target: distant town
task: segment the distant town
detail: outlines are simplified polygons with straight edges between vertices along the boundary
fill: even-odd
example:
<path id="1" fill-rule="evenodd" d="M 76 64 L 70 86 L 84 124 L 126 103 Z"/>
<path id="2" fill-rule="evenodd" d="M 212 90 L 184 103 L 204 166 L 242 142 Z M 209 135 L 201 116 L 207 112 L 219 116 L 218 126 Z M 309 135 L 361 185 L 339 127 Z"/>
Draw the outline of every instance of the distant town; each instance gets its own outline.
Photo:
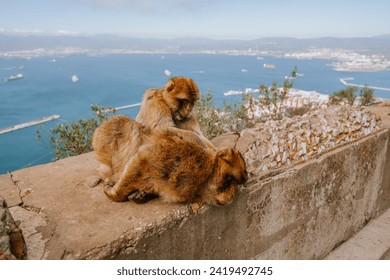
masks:
<path id="1" fill-rule="evenodd" d="M 184 38 L 172 40 L 130 38 L 124 37 L 102 35 L 89 37 L 65 36 L 20 36 L 0 33 L 0 58 L 13 58 L 54 57 L 74 55 L 85 55 L 92 56 L 112 54 L 211 54 L 238 55 L 248 55 L 260 57 L 266 55 L 296 59 L 332 59 L 330 66 L 337 71 L 377 71 L 390 70 L 390 35 L 379 36 L 370 38 L 322 38 L 306 39 L 284 38 L 263 38 L 255 40 L 242 41 L 232 40 L 216 40 L 200 38 Z"/>
<path id="2" fill-rule="evenodd" d="M 306 51 L 289 52 L 273 51 L 254 51 L 250 49 L 248 50 L 210 50 L 188 51 L 189 52 L 180 51 L 179 54 L 213 54 L 236 55 L 247 55 L 256 56 L 269 55 L 273 56 L 297 59 L 331 59 L 335 61 L 330 66 L 337 71 L 360 71 L 377 71 L 390 70 L 390 60 L 383 55 L 369 55 L 359 53 L 353 50 L 337 49 L 313 49 Z M 84 48 L 60 48 L 52 49 L 38 48 L 40 49 L 14 51 L 0 52 L 0 58 L 23 58 L 30 59 L 34 57 L 54 57 L 74 55 L 87 55 L 91 56 L 113 54 L 157 54 L 178 53 L 178 52 L 163 50 L 143 50 L 121 49 L 104 49 L 100 50 Z"/>
<path id="3" fill-rule="evenodd" d="M 383 55 L 379 55 L 373 54 L 369 55 L 365 54 L 361 54 L 353 50 L 335 49 L 315 49 L 304 52 L 296 52 L 286 53 L 283 55 L 287 58 L 304 59 L 314 59 L 316 58 L 331 59 L 336 61 L 331 64 L 331 67 L 337 71 L 375 71 L 390 70 L 390 60 Z"/>

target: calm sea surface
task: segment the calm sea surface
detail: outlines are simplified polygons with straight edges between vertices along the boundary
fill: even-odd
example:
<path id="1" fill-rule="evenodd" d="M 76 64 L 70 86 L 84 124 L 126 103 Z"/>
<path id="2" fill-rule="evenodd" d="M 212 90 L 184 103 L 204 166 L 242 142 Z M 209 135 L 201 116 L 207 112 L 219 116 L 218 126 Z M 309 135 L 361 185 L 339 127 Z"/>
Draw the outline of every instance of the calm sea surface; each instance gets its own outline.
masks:
<path id="1" fill-rule="evenodd" d="M 174 76 L 188 76 L 195 80 L 202 92 L 211 91 L 218 103 L 225 99 L 234 101 L 239 96 L 224 96 L 223 93 L 232 90 L 243 90 L 247 88 L 257 88 L 259 83 L 270 84 L 276 79 L 281 85 L 285 75 L 289 75 L 295 65 L 303 76 L 297 78 L 294 87 L 306 90 L 329 94 L 345 87 L 339 80 L 341 78 L 354 77 L 353 83 L 390 88 L 390 71 L 372 72 L 338 72 L 329 67 L 331 60 L 297 60 L 264 56 L 261 61 L 255 56 L 197 55 L 112 55 L 92 57 L 84 56 L 46 57 L 27 59 L 0 59 L 0 129 L 56 114 L 60 114 L 62 118 L 44 124 L 46 142 L 48 142 L 49 135 L 48 131 L 58 123 L 92 116 L 90 105 L 95 104 L 117 107 L 140 102 L 144 91 L 152 87 L 162 87 L 168 78 L 163 72 L 168 69 Z M 50 162 L 54 155 L 52 149 L 35 139 L 37 127 L 35 126 L 0 135 L 0 174 L 29 166 Z M 22 72 L 25 78 L 5 83 L 5 78 Z M 134 117 L 138 111 L 137 107 L 118 112 Z M 390 92 L 376 90 L 375 96 L 390 98 Z M 264 68 L 263 63 L 276 65 L 275 69 Z M 77 75 L 79 82 L 73 83 L 71 79 L 72 75 Z"/>

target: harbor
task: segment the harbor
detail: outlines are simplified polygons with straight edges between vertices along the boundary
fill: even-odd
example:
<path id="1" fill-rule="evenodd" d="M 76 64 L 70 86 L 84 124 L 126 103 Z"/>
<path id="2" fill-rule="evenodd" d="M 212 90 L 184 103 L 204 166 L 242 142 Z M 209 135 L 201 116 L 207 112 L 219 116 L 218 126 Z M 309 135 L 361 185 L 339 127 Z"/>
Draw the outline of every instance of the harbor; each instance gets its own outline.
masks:
<path id="1" fill-rule="evenodd" d="M 39 119 L 24 123 L 12 126 L 13 127 L 3 128 L 5 129 L 0 129 L 0 134 L 3 134 L 17 130 L 32 126 L 47 122 L 60 118 L 60 115 L 55 114 L 55 115 L 50 116 L 41 118 Z"/>

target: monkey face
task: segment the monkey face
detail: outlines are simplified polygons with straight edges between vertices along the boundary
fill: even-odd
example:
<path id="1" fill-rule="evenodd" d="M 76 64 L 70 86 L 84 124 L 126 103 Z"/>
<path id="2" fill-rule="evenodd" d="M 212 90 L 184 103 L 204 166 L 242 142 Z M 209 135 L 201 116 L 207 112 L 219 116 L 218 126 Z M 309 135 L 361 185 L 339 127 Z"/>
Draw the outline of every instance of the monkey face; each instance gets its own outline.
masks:
<path id="1" fill-rule="evenodd" d="M 174 77 L 169 80 L 166 84 L 163 90 L 163 96 L 164 100 L 167 104 L 171 111 L 173 120 L 176 122 L 182 122 L 187 120 L 191 115 L 194 106 L 196 101 L 199 97 L 199 91 L 197 86 L 193 80 L 189 78 L 181 77 Z"/>
<path id="2" fill-rule="evenodd" d="M 224 205 L 230 203 L 235 197 L 238 185 L 243 184 L 247 181 L 248 178 L 245 161 L 241 154 L 237 150 L 228 148 L 220 151 L 217 154 L 221 161 L 220 170 L 219 171 L 222 175 L 216 186 L 214 190 L 215 194 L 214 199 L 215 204 L 220 205 Z"/>

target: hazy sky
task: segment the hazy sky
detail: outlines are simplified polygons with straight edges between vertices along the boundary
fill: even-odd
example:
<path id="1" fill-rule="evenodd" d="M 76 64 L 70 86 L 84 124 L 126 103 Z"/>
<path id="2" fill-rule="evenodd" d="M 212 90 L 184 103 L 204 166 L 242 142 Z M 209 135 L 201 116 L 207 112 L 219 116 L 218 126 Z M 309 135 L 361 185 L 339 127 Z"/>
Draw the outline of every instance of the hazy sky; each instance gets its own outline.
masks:
<path id="1" fill-rule="evenodd" d="M 0 31 L 6 31 L 56 33 L 82 33 L 88 34 L 105 33 L 142 37 L 165 38 L 188 37 L 202 37 L 222 39 L 251 39 L 270 36 L 285 36 L 302 38 L 326 36 L 346 37 L 361 36 L 372 36 L 390 33 L 390 0 L 226 0 L 45 0 L 0 0 Z"/>

